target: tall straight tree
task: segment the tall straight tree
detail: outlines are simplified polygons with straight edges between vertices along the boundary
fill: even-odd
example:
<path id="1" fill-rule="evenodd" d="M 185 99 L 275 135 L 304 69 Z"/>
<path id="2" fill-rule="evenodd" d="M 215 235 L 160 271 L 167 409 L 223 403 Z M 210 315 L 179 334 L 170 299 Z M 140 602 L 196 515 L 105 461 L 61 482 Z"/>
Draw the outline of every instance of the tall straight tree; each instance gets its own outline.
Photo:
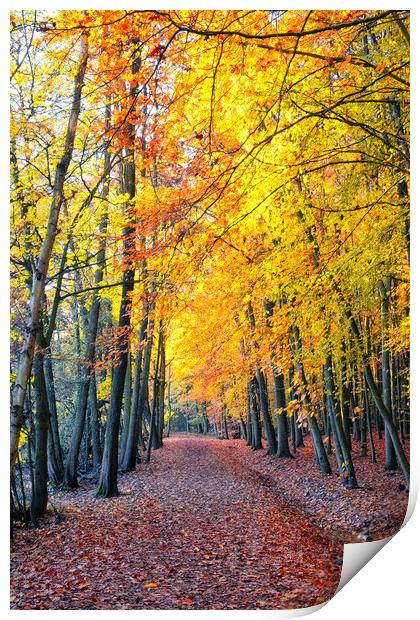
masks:
<path id="1" fill-rule="evenodd" d="M 121 411 L 128 358 L 128 342 L 131 319 L 132 294 L 134 289 L 135 269 L 134 257 L 135 245 L 135 222 L 134 203 L 136 192 L 135 157 L 135 126 L 131 120 L 127 120 L 127 136 L 128 142 L 121 168 L 123 193 L 127 195 L 125 214 L 126 224 L 122 232 L 123 242 L 123 264 L 125 268 L 123 275 L 122 290 L 118 324 L 117 347 L 118 354 L 112 377 L 110 401 L 104 444 L 101 471 L 95 497 L 113 497 L 118 495 L 118 445 Z M 135 110 L 135 104 L 137 96 L 137 85 L 136 76 L 140 67 L 140 57 L 138 54 L 133 61 L 132 72 L 133 79 L 129 97 L 131 110 Z"/>

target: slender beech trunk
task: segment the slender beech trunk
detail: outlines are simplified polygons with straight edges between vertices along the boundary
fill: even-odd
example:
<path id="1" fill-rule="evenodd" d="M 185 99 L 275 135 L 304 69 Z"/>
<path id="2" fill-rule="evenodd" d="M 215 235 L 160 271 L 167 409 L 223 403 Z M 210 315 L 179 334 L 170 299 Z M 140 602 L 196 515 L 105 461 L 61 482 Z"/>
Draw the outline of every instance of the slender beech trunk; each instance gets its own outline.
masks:
<path id="1" fill-rule="evenodd" d="M 385 406 L 391 413 L 391 385 L 390 362 L 390 355 L 388 345 L 388 338 L 387 333 L 389 326 L 389 306 L 390 284 L 390 278 L 386 278 L 384 282 L 379 282 L 379 289 L 381 300 L 381 312 L 382 348 L 381 352 L 382 362 L 382 398 Z M 385 427 L 385 470 L 394 470 L 398 468 L 396 454 L 389 431 Z"/>
<path id="2" fill-rule="evenodd" d="M 302 428 L 301 424 L 299 422 L 297 412 L 293 412 L 293 416 L 292 420 L 294 429 L 295 441 L 295 446 L 296 448 L 305 447 Z"/>
<path id="3" fill-rule="evenodd" d="M 122 430 L 120 442 L 120 455 L 123 455 L 125 450 L 128 435 L 129 427 L 129 423 L 132 411 L 132 382 L 131 359 L 131 355 L 129 351 L 128 355 L 127 368 L 125 379 L 124 392 L 124 396 L 123 400 L 124 404 Z"/>
<path id="4" fill-rule="evenodd" d="M 350 412 L 350 391 L 348 383 L 347 370 L 347 365 L 346 360 L 344 354 L 341 359 L 340 367 L 341 373 L 341 396 L 342 414 L 343 426 L 346 438 L 347 443 L 350 451 L 352 450 L 351 437 Z M 342 345 L 343 353 L 345 353 L 345 345 L 343 341 Z"/>
<path id="5" fill-rule="evenodd" d="M 252 423 L 252 437 L 253 441 L 252 446 L 253 450 L 258 450 L 263 448 L 261 434 L 261 426 L 259 416 L 258 406 L 257 399 L 257 382 L 255 376 L 249 383 L 249 393 L 251 413 Z"/>
<path id="6" fill-rule="evenodd" d="M 118 327 L 118 353 L 117 362 L 112 377 L 110 403 L 104 442 L 102 463 L 98 486 L 96 490 L 96 497 L 113 497 L 118 495 L 118 445 L 121 409 L 128 358 L 128 340 L 131 323 L 131 314 L 132 294 L 134 289 L 135 269 L 133 253 L 135 249 L 135 220 L 134 203 L 136 192 L 135 163 L 135 126 L 130 122 L 126 122 L 128 142 L 122 167 L 122 190 L 128 197 L 125 208 L 126 224 L 122 230 L 123 244 L 123 255 L 122 262 L 125 267 L 123 278 Z M 140 68 L 140 58 L 138 54 L 133 61 L 132 72 L 133 81 L 130 90 L 130 97 L 131 105 L 135 107 L 137 88 L 135 77 Z"/>
<path id="7" fill-rule="evenodd" d="M 342 460 L 338 464 L 341 479 L 344 485 L 350 489 L 355 489 L 358 485 L 351 455 L 346 439 L 345 434 L 338 411 L 338 406 L 336 393 L 333 374 L 332 357 L 330 353 L 326 358 L 325 370 L 327 394 L 327 400 L 329 401 L 331 426 L 336 450 L 336 456 L 338 460 Z"/>
<path id="8" fill-rule="evenodd" d="M 81 103 L 81 97 L 88 57 L 88 38 L 86 32 L 83 32 L 81 38 L 81 50 L 74 84 L 72 105 L 65 140 L 63 153 L 56 167 L 52 199 L 50 207 L 46 231 L 34 271 L 31 290 L 29 319 L 26 327 L 22 351 L 19 361 L 11 399 L 10 463 L 10 468 L 13 473 L 17 454 L 21 428 L 24 421 L 24 403 L 27 386 L 31 373 L 32 364 L 41 314 L 41 307 L 45 289 L 45 283 L 57 232 L 57 227 L 61 209 L 64 199 L 64 189 L 65 179 L 72 157 Z"/>
<path id="9" fill-rule="evenodd" d="M 316 417 L 309 412 L 308 419 L 310 434 L 315 453 L 318 466 L 321 472 L 327 474 L 331 474 L 331 468 L 322 439 Z M 303 401 L 309 411 L 311 406 L 311 402 L 307 386 L 307 382 L 302 361 L 301 360 L 301 342 L 299 328 L 294 324 L 291 329 L 293 337 L 293 346 L 296 358 L 296 365 L 297 375 L 299 376 L 303 393 Z"/>
<path id="10" fill-rule="evenodd" d="M 44 358 L 44 371 L 50 417 L 49 422 L 48 453 L 48 465 L 49 479 L 54 486 L 58 486 L 62 483 L 64 472 L 63 455 L 59 432 L 55 391 L 54 380 L 51 358 L 47 353 Z"/>
<path id="11" fill-rule="evenodd" d="M 296 448 L 304 447 L 305 445 L 303 436 L 302 427 L 299 423 L 298 416 L 297 412 L 294 409 L 291 419 L 291 426 L 293 433 L 293 440 L 294 450 L 296 453 Z M 294 376 L 294 369 L 292 366 L 289 370 L 289 381 L 291 388 L 291 399 L 294 400 L 296 399 L 296 394 L 295 390 L 293 386 Z"/>
<path id="12" fill-rule="evenodd" d="M 95 373 L 92 373 L 89 388 L 89 397 L 90 419 L 91 427 L 92 447 L 93 469 L 94 472 L 98 472 L 101 466 L 102 458 L 102 452 L 100 432 L 100 416 L 97 398 L 96 381 Z"/>
<path id="13" fill-rule="evenodd" d="M 248 382 L 247 389 L 247 436 L 246 443 L 249 447 L 253 445 L 253 426 L 252 411 L 252 407 L 250 389 L 250 382 Z"/>
<path id="14" fill-rule="evenodd" d="M 223 436 L 225 439 L 229 439 L 229 434 L 227 420 L 227 412 L 226 407 L 227 406 L 223 405 L 222 410 L 222 416 L 223 432 Z"/>
<path id="15" fill-rule="evenodd" d="M 330 422 L 328 406 L 327 401 L 327 397 L 325 389 L 323 391 L 323 408 L 325 424 L 325 433 L 327 437 L 327 444 L 326 451 L 328 455 L 332 454 L 331 430 L 331 426 Z"/>
<path id="16" fill-rule="evenodd" d="M 240 417 L 239 422 L 240 434 L 240 438 L 247 442 L 247 429 L 246 424 L 242 417 Z"/>
<path id="17" fill-rule="evenodd" d="M 84 437 L 84 447 L 83 468 L 86 473 L 89 467 L 89 462 L 91 451 L 91 431 L 90 412 L 90 408 L 88 404 L 86 411 L 86 425 Z"/>
<path id="18" fill-rule="evenodd" d="M 268 448 L 268 453 L 274 456 L 277 452 L 277 442 L 273 425 L 269 409 L 267 386 L 265 375 L 261 369 L 257 369 L 256 374 L 259 392 L 260 408 L 262 416 L 266 438 L 267 438 Z"/>
<path id="19" fill-rule="evenodd" d="M 210 426 L 208 416 L 206 411 L 207 407 L 207 405 L 205 402 L 202 406 L 202 410 L 203 428 L 203 433 L 207 435 L 210 431 Z"/>
<path id="20" fill-rule="evenodd" d="M 171 366 L 169 365 L 168 373 L 167 392 L 167 401 L 168 417 L 166 431 L 166 435 L 167 439 L 170 435 L 171 423 L 171 416 L 172 412 L 171 403 Z M 209 422 L 206 414 L 207 424 L 209 430 Z"/>
<path id="21" fill-rule="evenodd" d="M 284 378 L 283 374 L 278 372 L 276 368 L 273 365 L 273 371 L 275 406 L 277 410 L 277 449 L 276 456 L 280 458 L 293 458 L 289 448 L 288 437 L 288 431 L 286 413 L 286 402 L 284 382 Z"/>
<path id="22" fill-rule="evenodd" d="M 135 428 L 138 423 L 139 407 L 139 399 L 141 384 L 143 356 L 143 350 L 146 342 L 148 319 L 148 304 L 146 300 L 143 303 L 143 317 L 141 320 L 137 338 L 137 350 L 135 359 L 131 409 L 131 413 L 126 430 L 127 434 L 122 443 L 121 448 L 121 464 L 124 470 L 124 460 L 127 448 L 127 443 L 135 431 Z M 135 453 L 134 455 L 134 462 L 135 460 Z"/>
<path id="23" fill-rule="evenodd" d="M 154 450 L 160 448 L 159 427 L 159 422 L 160 400 L 161 391 L 160 387 L 161 375 L 162 345 L 163 340 L 162 323 L 162 319 L 160 321 L 158 332 L 157 354 L 156 356 L 154 377 L 153 386 L 153 403 L 152 416 L 150 428 L 150 432 L 152 439 L 152 447 Z"/>
<path id="24" fill-rule="evenodd" d="M 258 385 L 260 406 L 261 413 L 268 445 L 268 454 L 275 455 L 277 451 L 277 443 L 273 424 L 271 418 L 268 401 L 267 384 L 266 379 L 260 364 L 260 362 L 257 358 L 256 377 Z M 258 344 L 255 338 L 255 318 L 251 302 L 248 302 L 247 311 L 247 315 L 254 347 L 258 351 Z"/>
<path id="25" fill-rule="evenodd" d="M 277 445 L 276 456 L 280 458 L 292 458 L 288 443 L 288 432 L 286 414 L 285 408 L 286 404 L 284 382 L 284 376 L 279 370 L 274 360 L 274 355 L 272 349 L 270 352 L 271 364 L 274 386 L 274 402 L 277 413 Z M 267 300 L 264 300 L 264 305 L 266 316 L 266 323 L 267 327 L 271 328 L 271 319 L 273 315 L 275 304 Z"/>
<path id="26" fill-rule="evenodd" d="M 158 399 L 158 424 L 157 424 L 159 447 L 163 447 L 164 416 L 165 408 L 165 404 L 164 397 L 165 399 L 166 379 L 166 363 L 165 340 L 165 335 L 163 326 L 162 324 L 161 331 L 162 329 L 161 349 L 160 372 Z"/>
<path id="27" fill-rule="evenodd" d="M 371 462 L 376 463 L 377 461 L 376 456 L 376 452 L 373 434 L 371 420 L 371 409 L 369 401 L 369 395 L 365 380 L 363 377 L 363 389 L 366 418 L 367 427 L 369 439 L 371 455 Z"/>
<path id="28" fill-rule="evenodd" d="M 118 354 L 118 360 L 113 372 L 111 388 L 110 403 L 105 434 L 101 472 L 95 497 L 113 497 L 118 495 L 117 477 L 118 473 L 118 445 L 120 418 L 128 356 L 128 335 L 131 319 L 131 294 L 134 288 L 134 269 L 130 267 L 124 271 L 118 327 L 119 331 L 117 344 Z M 134 228 L 131 223 L 123 230 L 125 263 L 131 266 Z M 130 187 L 130 201 L 134 195 L 134 182 Z M 132 162 L 133 170 L 132 174 L 134 177 L 134 162 Z M 127 208 L 131 211 L 131 205 Z M 129 221 L 132 220 L 129 215 Z"/>
<path id="29" fill-rule="evenodd" d="M 153 343 L 154 319 L 150 317 L 148 323 L 144 324 L 144 333 L 146 336 L 146 341 L 142 355 L 143 357 L 139 379 L 140 384 L 138 390 L 138 396 L 134 390 L 132 414 L 130 418 L 130 424 L 124 456 L 121 463 L 122 470 L 127 471 L 134 470 L 136 466 L 137 449 L 143 421 L 144 411 L 146 405 L 148 390 L 148 384 Z M 154 309 L 153 302 L 150 306 L 149 312 L 152 313 Z M 145 339 L 141 335 L 143 343 Z M 146 325 L 148 326 L 146 333 Z"/>
<path id="30" fill-rule="evenodd" d="M 330 426 L 334 444 L 335 448 L 335 456 L 338 470 L 340 477 L 341 482 L 346 486 L 346 470 L 344 466 L 344 458 L 341 447 L 341 444 L 339 440 L 337 429 L 337 416 L 335 406 L 335 402 L 330 393 L 327 393 L 327 409 L 330 422 Z M 328 382 L 326 368 L 324 367 L 325 382 Z"/>
<path id="31" fill-rule="evenodd" d="M 35 392 L 36 407 L 35 422 L 35 459 L 34 482 L 31 503 L 31 511 L 32 519 L 42 516 L 46 512 L 48 499 L 48 459 L 47 450 L 49 423 L 49 416 L 47 392 L 44 371 L 44 351 L 41 347 L 42 343 L 40 336 L 40 332 L 38 332 L 37 342 L 39 349 L 35 352 L 33 365 Z"/>
<path id="32" fill-rule="evenodd" d="M 157 435 L 156 427 L 158 408 L 158 377 L 160 365 L 162 332 L 162 325 L 160 322 L 157 348 L 154 380 L 153 389 L 153 404 L 150 419 L 150 427 L 145 461 L 149 464 L 151 456 L 151 451 L 154 444 L 156 445 L 156 433 Z"/>

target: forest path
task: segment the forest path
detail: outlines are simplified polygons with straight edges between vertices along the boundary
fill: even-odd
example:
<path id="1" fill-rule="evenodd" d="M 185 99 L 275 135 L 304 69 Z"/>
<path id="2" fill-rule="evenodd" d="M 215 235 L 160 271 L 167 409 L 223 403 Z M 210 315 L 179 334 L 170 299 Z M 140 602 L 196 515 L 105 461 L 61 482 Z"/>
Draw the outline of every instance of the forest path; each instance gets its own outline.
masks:
<path id="1" fill-rule="evenodd" d="M 39 530 L 18 532 L 12 544 L 12 607 L 38 609 L 273 609 L 310 606 L 328 600 L 333 594 L 340 578 L 342 545 L 323 538 L 307 519 L 287 505 L 256 472 L 241 468 L 234 455 L 237 448 L 233 442 L 191 435 L 177 435 L 165 440 L 165 448 L 153 453 L 151 465 L 142 464 L 137 471 L 120 477 L 120 498 L 108 500 L 94 500 L 86 486 L 78 491 L 65 493 L 54 501 L 66 518 L 57 526 L 50 517 Z"/>

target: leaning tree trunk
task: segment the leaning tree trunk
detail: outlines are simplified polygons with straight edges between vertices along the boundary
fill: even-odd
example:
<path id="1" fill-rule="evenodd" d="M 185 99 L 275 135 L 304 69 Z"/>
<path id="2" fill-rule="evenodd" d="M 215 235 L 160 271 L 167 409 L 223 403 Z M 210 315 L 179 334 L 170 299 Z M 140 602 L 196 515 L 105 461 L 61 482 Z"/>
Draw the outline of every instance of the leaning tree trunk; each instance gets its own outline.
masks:
<path id="1" fill-rule="evenodd" d="M 325 373 L 327 393 L 327 399 L 329 403 L 329 407 L 331 426 L 336 449 L 336 455 L 340 476 L 343 483 L 347 488 L 352 489 L 357 488 L 357 480 L 351 455 L 342 424 L 338 414 L 338 406 L 332 367 L 332 357 L 330 353 L 327 357 L 325 367 Z"/>
<path id="2" fill-rule="evenodd" d="M 88 38 L 86 32 L 83 32 L 81 38 L 81 49 L 77 72 L 75 77 L 72 103 L 62 156 L 56 168 L 52 197 L 45 236 L 40 251 L 32 280 L 32 288 L 30 298 L 30 306 L 29 319 L 25 331 L 25 336 L 12 393 L 11 406 L 10 457 L 10 467 L 13 472 L 17 455 L 21 428 L 24 421 L 24 403 L 26 391 L 31 372 L 36 340 L 41 316 L 41 307 L 45 289 L 45 283 L 57 232 L 57 227 L 62 204 L 64 200 L 64 187 L 65 179 L 72 157 L 81 103 L 81 96 L 88 58 Z"/>
<path id="3" fill-rule="evenodd" d="M 390 410 L 385 404 L 375 381 L 366 352 L 364 351 L 359 330 L 350 308 L 347 306 L 345 311 L 349 322 L 350 329 L 355 337 L 355 340 L 362 358 L 363 370 L 367 385 L 372 395 L 372 397 L 388 431 L 395 450 L 398 462 L 404 474 L 408 487 L 410 476 L 410 466 L 402 445 Z M 335 282 L 332 288 L 340 294 L 341 298 L 343 297 L 339 288 Z"/>
<path id="4" fill-rule="evenodd" d="M 385 407 L 390 411 L 392 410 L 391 399 L 391 384 L 390 361 L 390 355 L 388 345 L 387 331 L 389 326 L 389 306 L 390 284 L 390 277 L 379 283 L 379 289 L 381 300 L 381 311 L 382 347 L 381 353 L 382 361 L 382 397 Z M 394 470 L 398 468 L 396 454 L 389 431 L 385 427 L 385 464 L 384 466 L 386 470 Z"/>

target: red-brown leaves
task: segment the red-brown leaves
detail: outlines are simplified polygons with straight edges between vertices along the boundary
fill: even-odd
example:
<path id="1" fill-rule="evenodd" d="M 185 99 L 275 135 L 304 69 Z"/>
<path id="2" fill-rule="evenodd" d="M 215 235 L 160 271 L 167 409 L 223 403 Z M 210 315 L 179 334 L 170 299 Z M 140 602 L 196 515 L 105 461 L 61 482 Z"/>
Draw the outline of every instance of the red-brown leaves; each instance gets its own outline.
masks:
<path id="1" fill-rule="evenodd" d="M 48 517 L 40 530 L 18 532 L 13 543 L 12 568 L 13 607 L 39 609 L 271 609 L 305 606 L 321 602 L 332 596 L 339 581 L 342 545 L 323 539 L 307 519 L 291 508 L 265 484 L 261 484 L 261 477 L 238 461 L 238 453 L 250 454 L 246 447 L 235 441 L 220 442 L 216 439 L 178 436 L 167 441 L 164 449 L 157 452 L 152 463 L 121 479 L 119 498 L 103 502 L 90 498 L 90 486 L 54 499 L 66 520 L 56 527 Z"/>

